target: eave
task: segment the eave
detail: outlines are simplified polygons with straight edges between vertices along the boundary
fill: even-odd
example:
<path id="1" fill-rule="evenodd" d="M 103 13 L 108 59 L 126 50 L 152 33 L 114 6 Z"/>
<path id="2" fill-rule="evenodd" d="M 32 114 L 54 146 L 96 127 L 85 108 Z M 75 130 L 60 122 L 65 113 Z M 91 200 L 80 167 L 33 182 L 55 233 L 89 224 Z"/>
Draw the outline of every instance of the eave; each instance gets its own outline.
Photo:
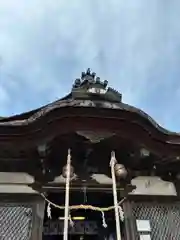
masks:
<path id="1" fill-rule="evenodd" d="M 61 100 L 63 101 L 58 101 L 53 104 L 46 106 L 30 116 L 24 119 L 5 121 L 6 122 L 0 121 L 0 144 L 2 145 L 17 144 L 23 146 L 23 144 L 31 146 L 37 144 L 43 140 L 53 138 L 58 134 L 65 134 L 69 132 L 80 130 L 109 131 L 125 136 L 139 142 L 155 152 L 170 155 L 180 155 L 180 145 L 179 147 L 180 138 L 179 134 L 171 132 L 161 127 L 149 116 L 145 113 L 133 107 L 123 103 L 112 103 L 99 101 L 85 100 Z"/>

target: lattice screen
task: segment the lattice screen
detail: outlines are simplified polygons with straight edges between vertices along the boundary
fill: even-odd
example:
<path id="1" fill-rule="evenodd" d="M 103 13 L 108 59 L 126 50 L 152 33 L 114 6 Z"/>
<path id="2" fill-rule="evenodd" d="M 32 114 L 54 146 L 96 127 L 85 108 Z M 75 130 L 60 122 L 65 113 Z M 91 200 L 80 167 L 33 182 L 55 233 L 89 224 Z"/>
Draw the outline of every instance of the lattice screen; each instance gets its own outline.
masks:
<path id="1" fill-rule="evenodd" d="M 32 209 L 30 206 L 13 204 L 14 203 L 10 204 L 0 205 L 0 240 L 29 240 L 31 236 L 32 226 L 32 218 L 33 220 L 32 213 Z"/>
<path id="2" fill-rule="evenodd" d="M 145 202 L 147 203 L 134 203 L 133 206 L 133 214 L 137 220 L 149 220 L 150 222 L 151 230 L 150 234 L 151 238 L 151 240 L 180 240 L 180 203 L 164 204 L 149 203 Z M 137 239 L 139 239 L 138 235 L 141 233 L 137 233 Z"/>

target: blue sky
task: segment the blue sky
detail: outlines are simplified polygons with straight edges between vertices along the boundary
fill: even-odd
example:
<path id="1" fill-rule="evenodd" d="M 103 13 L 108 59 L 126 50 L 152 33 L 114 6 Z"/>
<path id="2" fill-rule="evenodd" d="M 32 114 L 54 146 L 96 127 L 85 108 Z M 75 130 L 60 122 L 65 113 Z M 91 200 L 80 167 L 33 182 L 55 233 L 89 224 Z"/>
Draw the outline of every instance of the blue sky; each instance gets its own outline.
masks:
<path id="1" fill-rule="evenodd" d="M 70 91 L 74 79 L 80 76 L 81 72 L 89 67 L 103 79 L 107 79 L 110 85 L 123 93 L 123 101 L 140 108 L 148 113 L 159 123 L 166 128 L 173 131 L 180 131 L 180 13 L 180 0 L 174 0 L 93 0 L 30 0 L 0 0 L 0 116 L 6 116 L 23 112 L 43 105 L 62 97 Z"/>

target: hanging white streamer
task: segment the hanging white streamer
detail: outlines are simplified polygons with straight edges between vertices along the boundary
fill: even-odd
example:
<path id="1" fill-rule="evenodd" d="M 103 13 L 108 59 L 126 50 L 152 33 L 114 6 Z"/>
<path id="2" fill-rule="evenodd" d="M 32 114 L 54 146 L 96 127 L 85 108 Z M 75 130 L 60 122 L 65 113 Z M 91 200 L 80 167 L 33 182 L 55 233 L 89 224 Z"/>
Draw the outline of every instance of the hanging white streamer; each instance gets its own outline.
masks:
<path id="1" fill-rule="evenodd" d="M 51 212 L 51 205 L 52 204 L 48 203 L 47 208 L 47 217 L 50 219 L 52 219 Z"/>
<path id="2" fill-rule="evenodd" d="M 69 214 L 69 222 L 71 227 L 75 226 L 74 225 L 74 223 L 71 217 L 71 214 Z"/>
<path id="3" fill-rule="evenodd" d="M 105 215 L 103 211 L 101 212 L 102 216 L 102 225 L 104 228 L 108 228 L 106 227 L 108 226 L 105 219 Z"/>
<path id="4" fill-rule="evenodd" d="M 124 212 L 121 206 L 117 207 L 119 208 L 119 213 L 121 221 L 124 221 Z"/>

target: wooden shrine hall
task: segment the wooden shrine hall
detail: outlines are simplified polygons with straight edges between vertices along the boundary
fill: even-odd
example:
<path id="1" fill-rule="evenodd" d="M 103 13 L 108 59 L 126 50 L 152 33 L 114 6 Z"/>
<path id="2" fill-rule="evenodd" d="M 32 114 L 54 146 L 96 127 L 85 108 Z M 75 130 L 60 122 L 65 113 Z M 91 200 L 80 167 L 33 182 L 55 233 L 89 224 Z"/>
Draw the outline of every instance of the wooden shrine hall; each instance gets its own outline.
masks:
<path id="1" fill-rule="evenodd" d="M 70 93 L 63 98 L 40 108 L 18 115 L 0 119 L 0 215 L 0 240 L 37 240 L 78 239 L 157 240 L 180 240 L 180 135 L 180 134 L 168 131 L 160 126 L 146 113 L 123 102 L 121 93 L 108 86 L 108 81 L 103 81 L 88 69 L 81 77 L 75 80 Z"/>

